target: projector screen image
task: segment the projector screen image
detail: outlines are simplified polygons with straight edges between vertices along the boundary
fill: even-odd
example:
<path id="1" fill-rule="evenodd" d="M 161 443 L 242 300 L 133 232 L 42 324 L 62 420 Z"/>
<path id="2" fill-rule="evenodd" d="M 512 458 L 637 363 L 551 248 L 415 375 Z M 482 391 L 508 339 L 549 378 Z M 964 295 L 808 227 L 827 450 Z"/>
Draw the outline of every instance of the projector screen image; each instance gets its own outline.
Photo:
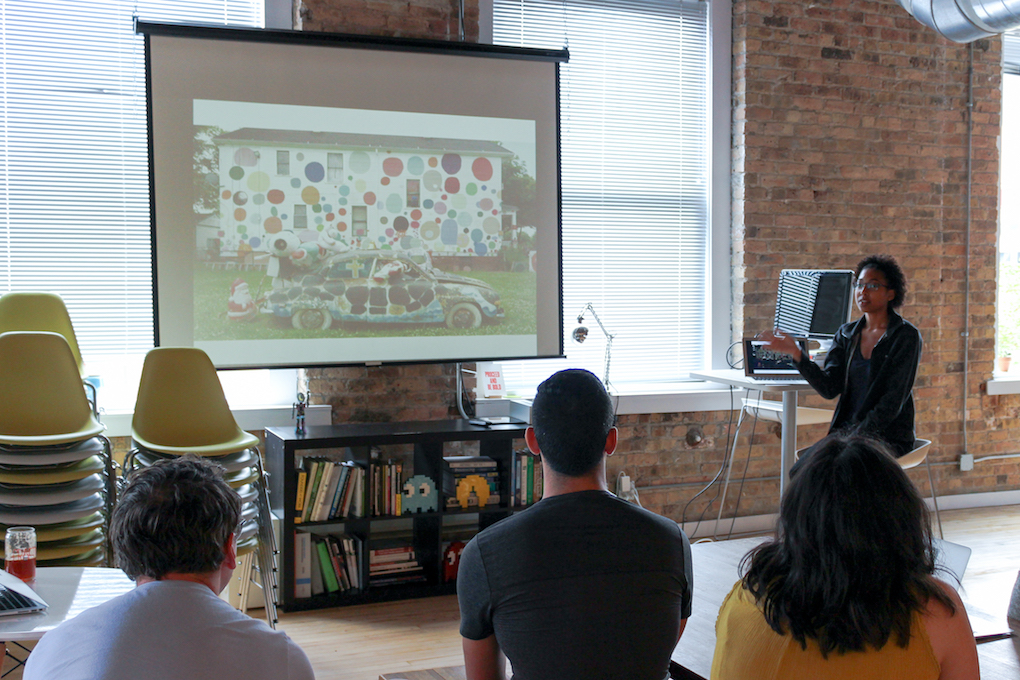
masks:
<path id="1" fill-rule="evenodd" d="M 188 27 L 185 37 L 160 35 L 160 30 L 182 31 L 182 27 L 138 26 L 148 39 L 158 345 L 202 347 L 220 368 L 301 366 L 388 362 L 451 361 L 557 356 L 561 354 L 558 144 L 555 60 L 499 58 L 483 53 L 437 54 L 402 41 L 385 41 L 396 50 L 289 42 L 300 33 L 244 31 L 241 40 L 223 39 L 236 31 Z"/>

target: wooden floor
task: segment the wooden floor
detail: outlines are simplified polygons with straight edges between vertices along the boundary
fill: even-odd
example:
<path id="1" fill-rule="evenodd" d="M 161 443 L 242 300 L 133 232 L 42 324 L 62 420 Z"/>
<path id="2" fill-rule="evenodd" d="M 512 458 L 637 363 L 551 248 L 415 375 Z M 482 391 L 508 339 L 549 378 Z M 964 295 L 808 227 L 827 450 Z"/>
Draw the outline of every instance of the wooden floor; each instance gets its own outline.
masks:
<path id="1" fill-rule="evenodd" d="M 456 597 L 446 597 L 285 614 L 281 615 L 280 626 L 306 651 L 320 680 L 377 680 L 380 673 L 458 665 L 462 664 Z M 942 513 L 946 539 L 972 548 L 973 552 L 964 581 L 964 588 L 971 592 L 993 592 L 1008 600 L 1020 566 L 1020 505 L 1014 506 L 947 511 Z M 21 677 L 19 670 L 6 677 L 15 680 Z M 3 669 L 11 665 L 9 659 Z"/>

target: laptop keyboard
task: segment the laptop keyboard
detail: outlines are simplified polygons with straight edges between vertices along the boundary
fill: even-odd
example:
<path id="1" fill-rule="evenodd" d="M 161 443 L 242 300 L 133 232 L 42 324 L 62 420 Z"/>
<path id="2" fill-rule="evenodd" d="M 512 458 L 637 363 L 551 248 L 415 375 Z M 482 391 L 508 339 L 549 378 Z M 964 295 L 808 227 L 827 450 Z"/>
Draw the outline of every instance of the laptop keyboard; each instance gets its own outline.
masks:
<path id="1" fill-rule="evenodd" d="M 37 609 L 41 607 L 40 603 L 21 594 L 5 586 L 0 585 L 0 612 L 14 612 L 29 609 Z"/>

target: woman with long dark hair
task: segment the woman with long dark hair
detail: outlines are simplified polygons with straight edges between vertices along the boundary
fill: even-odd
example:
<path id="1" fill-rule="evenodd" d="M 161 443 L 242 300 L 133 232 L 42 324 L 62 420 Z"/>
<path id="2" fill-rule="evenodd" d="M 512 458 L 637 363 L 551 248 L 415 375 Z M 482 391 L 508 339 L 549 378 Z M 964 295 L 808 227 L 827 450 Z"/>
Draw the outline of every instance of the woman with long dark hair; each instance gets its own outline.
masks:
<path id="1" fill-rule="evenodd" d="M 935 578 L 935 559 L 926 507 L 918 492 L 883 444 L 867 438 L 831 436 L 822 441 L 791 483 L 782 501 L 776 539 L 753 550 L 742 562 L 743 576 L 723 603 L 716 626 L 717 642 L 711 674 L 712 680 L 822 680 L 826 679 L 967 680 L 979 678 L 976 648 L 968 617 L 955 590 Z"/>
<path id="2" fill-rule="evenodd" d="M 860 261 L 855 270 L 855 302 L 862 315 L 858 320 L 844 325 L 837 330 L 823 366 L 819 368 L 798 346 L 795 338 L 778 329 L 760 334 L 769 349 L 791 355 L 799 372 L 819 394 L 827 399 L 839 397 L 829 432 L 841 432 L 864 435 L 880 439 L 890 445 L 898 457 L 912 450 L 915 439 L 912 389 L 921 355 L 922 341 L 919 331 L 895 312 L 903 303 L 906 291 L 906 279 L 897 262 L 891 257 L 872 255 Z"/>

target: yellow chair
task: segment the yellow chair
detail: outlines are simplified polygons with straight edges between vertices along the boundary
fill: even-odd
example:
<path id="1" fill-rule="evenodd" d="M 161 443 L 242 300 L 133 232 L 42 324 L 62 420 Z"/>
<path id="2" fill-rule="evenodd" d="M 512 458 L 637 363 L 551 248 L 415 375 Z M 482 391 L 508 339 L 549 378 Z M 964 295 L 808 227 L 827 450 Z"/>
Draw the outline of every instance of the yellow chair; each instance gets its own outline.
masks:
<path id="1" fill-rule="evenodd" d="M 257 535 L 252 538 L 267 609 L 267 619 L 272 627 L 276 622 L 276 548 L 268 499 L 266 478 L 257 446 L 259 438 L 239 428 L 230 410 L 214 365 L 204 351 L 194 348 L 168 348 L 151 349 L 144 361 L 132 423 L 134 446 L 125 459 L 125 473 L 137 466 L 151 465 L 156 459 L 192 453 L 216 461 L 222 460 L 227 471 L 226 481 L 239 490 L 252 488 L 254 499 L 246 502 L 243 511 L 253 502 L 256 509 Z"/>
<path id="2" fill-rule="evenodd" d="M 78 521 L 102 508 L 104 513 L 102 537 L 109 539 L 108 523 L 115 500 L 116 489 L 110 441 L 101 435 L 105 428 L 98 422 L 86 396 L 74 356 L 64 337 L 58 333 L 16 331 L 0 334 L 0 482 L 6 485 L 0 491 L 0 524 L 26 524 L 46 526 Z M 66 555 L 71 559 L 85 552 L 85 546 L 79 543 L 80 551 L 71 546 L 61 550 L 54 560 Z M 106 552 L 110 555 L 107 539 Z"/>
<path id="3" fill-rule="evenodd" d="M 931 498 L 935 513 L 940 537 L 944 539 L 944 536 L 937 501 L 936 492 L 931 471 L 930 463 L 928 459 L 928 451 L 932 443 L 930 440 L 920 439 L 915 439 L 912 450 L 897 459 L 902 469 L 906 470 L 918 466 L 921 462 L 925 462 L 931 494 Z"/>
<path id="4" fill-rule="evenodd" d="M 0 296 L 0 333 L 15 331 L 44 331 L 57 333 L 63 336 L 71 350 L 80 377 L 84 380 L 87 375 L 69 313 L 61 297 L 53 293 L 37 292 L 12 292 Z M 94 413 L 98 416 L 96 387 L 90 383 L 86 383 Z"/>

